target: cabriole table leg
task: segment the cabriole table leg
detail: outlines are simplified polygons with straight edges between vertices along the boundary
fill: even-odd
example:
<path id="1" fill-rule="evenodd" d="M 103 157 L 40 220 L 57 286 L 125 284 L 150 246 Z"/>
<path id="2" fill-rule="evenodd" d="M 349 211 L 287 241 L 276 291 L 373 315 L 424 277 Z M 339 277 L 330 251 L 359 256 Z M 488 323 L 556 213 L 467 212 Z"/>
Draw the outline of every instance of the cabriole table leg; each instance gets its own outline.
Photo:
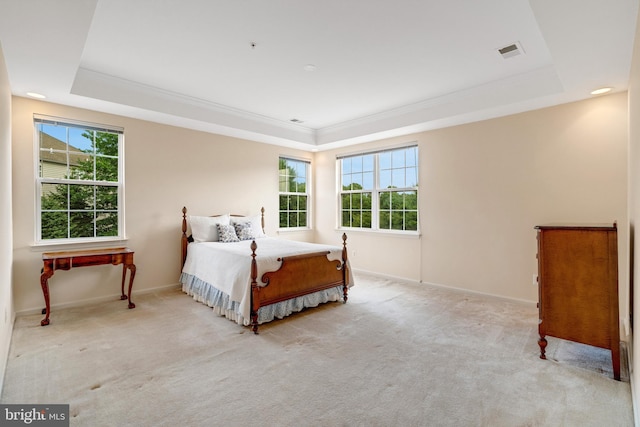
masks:
<path id="1" fill-rule="evenodd" d="M 50 300 L 49 293 L 48 280 L 54 273 L 50 270 L 45 271 L 43 268 L 42 271 L 40 280 L 44 298 L 45 302 L 45 317 L 41 322 L 41 326 L 49 325 L 50 321 L 49 322 L 50 310 Z"/>
<path id="2" fill-rule="evenodd" d="M 128 308 L 131 309 L 135 308 L 136 306 L 131 300 L 131 293 L 134 279 L 136 272 L 136 267 L 134 264 L 130 264 L 126 266 L 125 267 L 125 272 L 127 267 L 130 271 L 130 274 L 128 290 Z M 124 280 L 124 275 L 123 278 Z M 124 281 L 123 284 L 124 286 Z"/>

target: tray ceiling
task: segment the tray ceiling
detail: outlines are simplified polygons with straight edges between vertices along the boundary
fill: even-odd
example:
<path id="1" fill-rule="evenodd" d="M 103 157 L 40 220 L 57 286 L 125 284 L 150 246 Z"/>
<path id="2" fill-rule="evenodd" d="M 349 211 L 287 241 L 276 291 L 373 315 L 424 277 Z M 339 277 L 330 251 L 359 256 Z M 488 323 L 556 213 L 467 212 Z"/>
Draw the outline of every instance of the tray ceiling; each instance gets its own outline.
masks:
<path id="1" fill-rule="evenodd" d="M 0 38 L 13 95 L 41 92 L 48 101 L 264 142 L 306 149 L 324 149 L 505 115 L 583 99 L 600 86 L 611 86 L 615 92 L 627 90 L 638 6 L 638 0 L 502 0 L 400 1 L 326 0 L 319 2 L 292 0 L 253 0 L 223 1 L 199 0 L 19 1 L 0 1 Z"/>

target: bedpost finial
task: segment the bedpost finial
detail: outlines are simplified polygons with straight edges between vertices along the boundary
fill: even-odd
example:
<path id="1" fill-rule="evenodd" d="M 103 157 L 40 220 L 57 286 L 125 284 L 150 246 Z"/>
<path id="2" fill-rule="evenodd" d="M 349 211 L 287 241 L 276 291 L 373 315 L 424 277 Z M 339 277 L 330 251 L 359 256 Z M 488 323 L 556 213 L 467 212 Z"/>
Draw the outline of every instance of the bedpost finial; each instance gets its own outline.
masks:
<path id="1" fill-rule="evenodd" d="M 182 211 L 183 216 L 182 221 L 182 230 L 183 238 L 186 238 L 187 224 L 186 216 L 187 208 L 183 206 Z"/>
<path id="2" fill-rule="evenodd" d="M 348 257 L 347 246 L 347 237 L 346 233 L 343 233 L 342 237 L 343 243 L 342 254 L 343 262 L 346 263 Z"/>

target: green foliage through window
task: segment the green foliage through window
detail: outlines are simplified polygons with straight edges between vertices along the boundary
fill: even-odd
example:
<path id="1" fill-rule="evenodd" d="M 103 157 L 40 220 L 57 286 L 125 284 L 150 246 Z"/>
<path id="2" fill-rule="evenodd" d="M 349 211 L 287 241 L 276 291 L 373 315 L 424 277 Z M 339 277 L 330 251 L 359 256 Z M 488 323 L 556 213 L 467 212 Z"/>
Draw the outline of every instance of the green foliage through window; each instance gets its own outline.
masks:
<path id="1" fill-rule="evenodd" d="M 40 200 L 40 240 L 83 239 L 118 237 L 120 232 L 119 219 L 121 217 L 119 200 L 122 186 L 120 174 L 121 148 L 121 133 L 97 129 L 91 126 L 82 126 L 36 119 L 35 123 L 38 142 L 38 163 L 39 167 L 37 180 Z"/>
<path id="2" fill-rule="evenodd" d="M 349 227 L 367 229 L 413 231 L 418 231 L 418 146 L 409 147 L 346 157 L 339 159 L 341 182 L 340 203 L 340 223 L 342 227 Z"/>
<path id="3" fill-rule="evenodd" d="M 309 162 L 284 158 L 279 158 L 279 228 L 285 228 L 308 227 L 309 214 L 308 210 L 309 202 L 308 186 L 309 168 Z"/>

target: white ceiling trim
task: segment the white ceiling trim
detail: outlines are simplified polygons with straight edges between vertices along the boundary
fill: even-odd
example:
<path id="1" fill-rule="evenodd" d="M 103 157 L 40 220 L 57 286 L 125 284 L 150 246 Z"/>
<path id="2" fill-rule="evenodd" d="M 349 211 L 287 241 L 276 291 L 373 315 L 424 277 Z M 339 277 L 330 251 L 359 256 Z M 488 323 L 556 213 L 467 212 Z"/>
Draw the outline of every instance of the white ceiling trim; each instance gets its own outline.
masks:
<path id="1" fill-rule="evenodd" d="M 428 130 L 445 118 L 450 125 L 465 123 L 473 119 L 468 115 L 473 112 L 490 111 L 499 106 L 501 112 L 504 106 L 563 92 L 563 87 L 553 67 L 549 66 L 533 71 L 391 110 L 316 130 L 252 113 L 230 108 L 211 102 L 111 76 L 82 68 L 78 69 L 71 93 L 77 95 L 187 119 L 194 125 L 201 121 L 199 129 L 217 132 L 226 135 L 238 137 L 250 137 L 259 141 L 281 145 L 288 140 L 295 147 L 297 143 L 319 148 L 331 143 L 339 142 L 343 144 L 369 141 L 384 136 Z M 481 117 L 491 117 L 490 113 Z"/>
<path id="2" fill-rule="evenodd" d="M 400 134 L 409 130 L 416 132 L 432 129 L 434 123 L 446 119 L 450 125 L 466 123 L 472 120 L 468 115 L 473 112 L 478 113 L 536 99 L 563 92 L 563 87 L 553 67 L 549 66 L 505 79 L 478 86 L 396 109 L 321 129 L 317 133 L 317 145 L 340 141 L 362 142 L 379 138 L 381 134 L 387 135 Z M 486 114 L 480 117 L 486 118 Z"/>
<path id="3" fill-rule="evenodd" d="M 204 124 L 215 125 L 223 129 L 227 128 L 226 135 L 230 132 L 235 133 L 233 129 L 243 130 L 250 133 L 263 134 L 276 139 L 284 139 L 306 144 L 315 145 L 315 130 L 293 123 L 285 122 L 253 113 L 230 108 L 216 103 L 180 94 L 119 78 L 83 68 L 79 68 L 71 90 L 73 94 L 129 106 L 190 119 L 194 121 L 200 121 Z"/>

